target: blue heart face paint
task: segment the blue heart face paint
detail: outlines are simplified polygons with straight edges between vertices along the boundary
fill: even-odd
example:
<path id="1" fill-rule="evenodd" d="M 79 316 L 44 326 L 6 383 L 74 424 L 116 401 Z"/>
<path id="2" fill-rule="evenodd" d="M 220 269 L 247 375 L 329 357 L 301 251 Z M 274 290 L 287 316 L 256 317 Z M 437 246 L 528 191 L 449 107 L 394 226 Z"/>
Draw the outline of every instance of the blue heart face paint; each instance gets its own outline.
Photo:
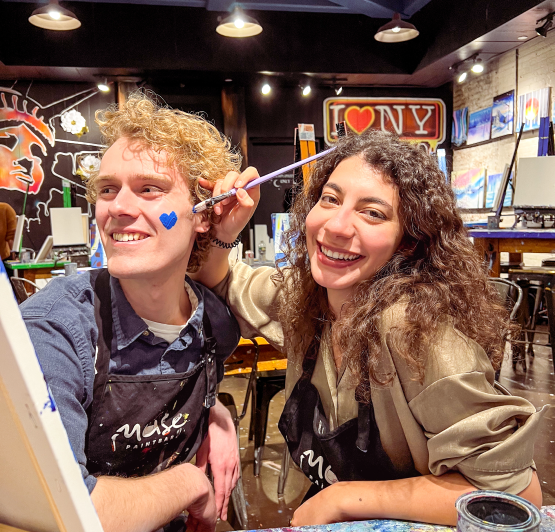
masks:
<path id="1" fill-rule="evenodd" d="M 173 210 L 170 214 L 164 213 L 159 218 L 164 227 L 169 230 L 170 229 L 175 225 L 177 221 L 177 216 L 176 214 Z"/>

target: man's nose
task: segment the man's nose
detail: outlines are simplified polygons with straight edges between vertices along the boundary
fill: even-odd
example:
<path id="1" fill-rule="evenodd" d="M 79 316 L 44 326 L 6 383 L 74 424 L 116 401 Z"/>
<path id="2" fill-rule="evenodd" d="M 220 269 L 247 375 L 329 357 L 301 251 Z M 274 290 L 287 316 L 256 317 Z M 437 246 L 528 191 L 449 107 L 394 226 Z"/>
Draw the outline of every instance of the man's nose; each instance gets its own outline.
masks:
<path id="1" fill-rule="evenodd" d="M 109 215 L 115 218 L 125 216 L 133 217 L 134 218 L 138 217 L 139 212 L 138 203 L 138 199 L 134 193 L 127 187 L 122 187 L 117 193 L 114 199 L 109 204 Z"/>
<path id="2" fill-rule="evenodd" d="M 353 237 L 355 232 L 353 216 L 354 216 L 353 210 L 342 207 L 334 212 L 325 225 L 325 229 L 330 232 L 333 236 L 348 239 Z"/>

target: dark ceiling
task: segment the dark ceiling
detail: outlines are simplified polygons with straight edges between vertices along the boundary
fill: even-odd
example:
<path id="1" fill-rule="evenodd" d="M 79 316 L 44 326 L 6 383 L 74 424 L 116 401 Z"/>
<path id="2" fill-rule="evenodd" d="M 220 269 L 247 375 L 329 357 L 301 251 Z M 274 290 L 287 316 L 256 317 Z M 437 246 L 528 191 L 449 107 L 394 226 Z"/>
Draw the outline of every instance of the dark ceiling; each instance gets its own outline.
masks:
<path id="1" fill-rule="evenodd" d="M 518 37 L 536 38 L 536 21 L 555 9 L 555 0 L 327 0 L 245 0 L 239 4 L 262 24 L 264 30 L 260 35 L 244 39 L 232 39 L 218 35 L 215 31 L 219 17 L 226 16 L 236 3 L 229 0 L 176 0 L 74 1 L 61 4 L 73 11 L 83 23 L 79 29 L 68 32 L 54 32 L 34 27 L 27 20 L 33 10 L 42 4 L 19 0 L 11 1 L 1 0 L 0 5 L 0 79 L 55 79 L 75 81 L 94 81 L 100 75 L 122 80 L 203 80 L 208 83 L 230 79 L 248 82 L 263 76 L 274 76 L 285 84 L 297 84 L 309 76 L 315 84 L 328 85 L 335 83 L 356 86 L 405 86 L 436 87 L 451 81 L 452 73 L 448 67 L 478 52 L 485 62 L 523 43 Z M 420 36 L 410 42 L 389 44 L 375 41 L 374 36 L 378 28 L 389 20 L 394 12 L 399 12 L 420 30 Z"/>

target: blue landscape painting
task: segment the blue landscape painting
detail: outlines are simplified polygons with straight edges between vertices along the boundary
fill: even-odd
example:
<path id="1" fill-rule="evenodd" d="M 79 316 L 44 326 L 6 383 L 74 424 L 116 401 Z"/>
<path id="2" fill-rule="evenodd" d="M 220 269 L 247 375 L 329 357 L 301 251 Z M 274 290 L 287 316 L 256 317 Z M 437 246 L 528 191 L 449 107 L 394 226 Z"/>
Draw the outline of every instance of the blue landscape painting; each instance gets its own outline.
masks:
<path id="1" fill-rule="evenodd" d="M 495 97 L 493 101 L 491 124 L 491 139 L 514 133 L 513 132 L 514 122 L 514 91 L 512 90 L 501 95 Z"/>
<path id="2" fill-rule="evenodd" d="M 493 208 L 494 201 L 500 186 L 503 173 L 498 174 L 488 174 L 487 179 L 487 188 L 485 208 Z M 512 202 L 512 180 L 513 174 L 512 174 L 508 184 L 504 201 L 503 206 L 511 206 Z"/>
<path id="3" fill-rule="evenodd" d="M 487 140 L 490 138 L 492 108 L 489 107 L 470 114 L 469 121 L 468 136 L 467 145 L 473 144 Z"/>

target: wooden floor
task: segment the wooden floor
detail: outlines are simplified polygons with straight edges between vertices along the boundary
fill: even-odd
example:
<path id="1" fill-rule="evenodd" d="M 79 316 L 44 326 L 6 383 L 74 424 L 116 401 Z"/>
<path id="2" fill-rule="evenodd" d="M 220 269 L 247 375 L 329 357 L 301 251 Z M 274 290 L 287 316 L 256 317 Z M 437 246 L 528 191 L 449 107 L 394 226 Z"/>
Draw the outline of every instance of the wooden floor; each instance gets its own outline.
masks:
<path id="1" fill-rule="evenodd" d="M 300 503 L 310 484 L 301 472 L 294 468 L 290 468 L 283 498 L 277 499 L 277 487 L 284 442 L 277 428 L 277 424 L 284 404 L 284 392 L 279 392 L 273 400 L 270 409 L 265 452 L 260 477 L 253 477 L 253 443 L 248 441 L 249 415 L 240 423 L 240 442 L 243 472 L 249 518 L 249 529 L 287 526 L 294 511 Z M 535 347 L 535 357 L 528 360 L 527 370 L 525 374 L 519 364 L 515 373 L 509 360 L 504 362 L 501 373 L 500 382 L 515 395 L 526 397 L 538 408 L 546 404 L 555 404 L 555 380 L 551 349 L 546 347 Z M 544 418 L 542 429 L 535 447 L 535 460 L 544 496 L 544 505 L 555 505 L 555 407 Z M 232 394 L 238 407 L 242 409 L 247 379 L 237 377 L 225 378 L 220 389 Z M 227 522 L 221 522 L 217 528 L 217 532 L 223 532 L 231 529 Z M 541 343 L 546 342 L 547 336 L 539 333 L 535 339 Z"/>

